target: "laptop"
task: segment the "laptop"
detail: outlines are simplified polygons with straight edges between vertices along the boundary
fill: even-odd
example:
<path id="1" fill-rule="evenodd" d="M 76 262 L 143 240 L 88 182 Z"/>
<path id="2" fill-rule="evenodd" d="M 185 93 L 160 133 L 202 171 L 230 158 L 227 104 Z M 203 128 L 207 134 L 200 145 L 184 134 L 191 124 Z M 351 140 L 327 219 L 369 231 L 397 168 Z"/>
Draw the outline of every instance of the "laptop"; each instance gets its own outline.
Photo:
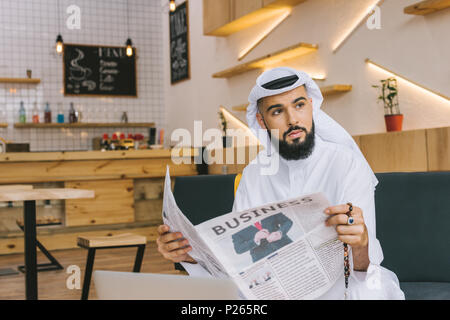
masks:
<path id="1" fill-rule="evenodd" d="M 238 289 L 231 279 L 204 278 L 179 275 L 158 274 L 125 272 L 103 271 L 94 271 L 94 283 L 98 299 L 103 300 L 235 300 L 239 299 Z"/>

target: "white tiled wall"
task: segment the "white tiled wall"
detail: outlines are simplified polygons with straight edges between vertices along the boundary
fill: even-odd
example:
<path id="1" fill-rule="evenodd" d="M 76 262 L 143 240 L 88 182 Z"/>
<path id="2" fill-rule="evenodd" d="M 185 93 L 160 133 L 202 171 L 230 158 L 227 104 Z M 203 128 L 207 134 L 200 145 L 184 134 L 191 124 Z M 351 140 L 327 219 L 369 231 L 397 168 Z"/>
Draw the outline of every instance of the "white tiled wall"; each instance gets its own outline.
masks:
<path id="1" fill-rule="evenodd" d="M 55 43 L 58 31 L 58 0 L 0 0 L 0 77 L 26 77 L 26 69 L 32 69 L 32 78 L 41 78 L 41 83 L 36 85 L 26 84 L 8 84 L 0 83 L 0 122 L 8 122 L 8 128 L 0 128 L 0 137 L 17 142 L 29 142 L 32 151 L 75 150 L 89 150 L 92 145 L 92 138 L 118 131 L 148 135 L 147 130 L 142 128 L 132 129 L 14 129 L 13 124 L 18 121 L 18 113 L 20 101 L 24 101 L 27 112 L 27 122 L 31 122 L 31 110 L 36 100 L 40 108 L 42 123 L 44 104 L 49 101 L 53 117 L 52 121 L 56 123 L 57 104 L 62 101 L 67 122 L 69 103 L 73 102 L 76 109 L 82 110 L 83 122 L 119 122 L 121 113 L 127 111 L 129 122 L 154 122 L 159 129 L 165 127 L 164 104 L 164 90 L 162 46 L 162 11 L 161 2 L 154 0 L 128 0 L 129 23 L 129 36 L 127 31 L 127 0 L 59 0 L 61 33 L 65 43 L 109 45 L 125 45 L 126 39 L 130 36 L 137 51 L 137 70 L 138 98 L 80 97 L 69 96 L 65 97 L 62 93 L 63 82 L 62 56 L 56 54 Z M 80 29 L 69 30 L 65 22 L 70 15 L 65 10 L 71 5 L 77 5 L 81 10 L 81 24 Z"/>

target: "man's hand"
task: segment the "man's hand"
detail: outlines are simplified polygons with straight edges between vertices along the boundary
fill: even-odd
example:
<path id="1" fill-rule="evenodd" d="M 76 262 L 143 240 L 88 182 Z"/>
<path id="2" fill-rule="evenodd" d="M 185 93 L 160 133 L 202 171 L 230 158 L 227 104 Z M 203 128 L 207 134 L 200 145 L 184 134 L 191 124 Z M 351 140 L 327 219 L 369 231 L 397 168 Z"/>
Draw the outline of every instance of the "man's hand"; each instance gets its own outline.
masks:
<path id="1" fill-rule="evenodd" d="M 326 225 L 329 226 L 336 225 L 336 230 L 338 234 L 338 239 L 352 246 L 352 248 L 360 247 L 364 247 L 368 245 L 368 236 L 367 229 L 365 225 L 363 216 L 361 208 L 354 206 L 353 205 L 352 216 L 354 219 L 354 225 L 347 225 L 348 217 L 346 213 L 349 211 L 349 207 L 347 204 L 343 204 L 326 208 L 324 212 L 330 216 L 326 221 Z"/>
<path id="2" fill-rule="evenodd" d="M 346 213 L 349 211 L 349 205 L 345 204 L 325 208 L 324 212 L 330 216 L 325 222 L 327 226 L 331 226 L 335 225 L 339 240 L 350 245 L 352 247 L 353 255 L 354 270 L 363 271 L 367 270 L 370 261 L 368 255 L 368 235 L 367 228 L 364 221 L 362 209 L 353 205 L 352 216 L 354 219 L 354 225 L 347 225 L 348 217 Z"/>
<path id="3" fill-rule="evenodd" d="M 175 263 L 180 262 L 185 262 L 196 263 L 196 261 L 187 253 L 193 249 L 189 244 L 188 240 L 184 239 L 183 235 L 179 232 L 170 232 L 168 225 L 160 225 L 157 230 L 159 236 L 156 241 L 158 246 L 158 250 L 163 256 L 165 258 Z"/>

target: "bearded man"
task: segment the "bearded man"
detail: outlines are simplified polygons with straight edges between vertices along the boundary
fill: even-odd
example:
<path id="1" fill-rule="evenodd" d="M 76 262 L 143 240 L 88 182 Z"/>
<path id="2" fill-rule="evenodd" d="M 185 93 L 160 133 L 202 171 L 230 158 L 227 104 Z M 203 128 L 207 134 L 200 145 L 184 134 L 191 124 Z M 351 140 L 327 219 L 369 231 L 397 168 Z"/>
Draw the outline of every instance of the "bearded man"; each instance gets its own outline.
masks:
<path id="1" fill-rule="evenodd" d="M 250 128 L 256 133 L 259 129 L 267 130 L 268 141 L 264 142 L 266 148 L 244 169 L 235 197 L 233 211 L 238 212 L 269 203 L 276 202 L 318 192 L 324 193 L 332 205 L 323 211 L 330 216 L 325 223 L 329 226 L 334 226 L 338 234 L 338 238 L 349 247 L 350 276 L 347 294 L 344 275 L 319 299 L 342 299 L 345 294 L 348 299 L 404 299 L 404 295 L 400 288 L 396 274 L 379 265 L 383 259 L 382 249 L 376 237 L 375 222 L 375 205 L 374 196 L 377 179 L 352 137 L 336 122 L 320 110 L 323 98 L 318 86 L 306 73 L 285 67 L 280 67 L 266 71 L 259 76 L 249 96 L 249 105 L 247 109 L 247 121 Z M 179 241 L 184 236 L 179 233 L 171 233 L 167 225 L 162 225 L 157 229 L 160 235 L 157 241 L 159 252 L 166 258 L 174 262 L 181 262 L 190 275 L 201 276 L 209 276 L 208 272 L 195 262 L 189 255 L 191 248 L 187 239 Z M 261 174 L 263 165 L 269 164 L 278 159 L 278 170 L 273 174 Z M 274 132 L 278 132 L 277 137 L 273 136 Z M 351 210 L 352 216 L 347 214 Z"/>

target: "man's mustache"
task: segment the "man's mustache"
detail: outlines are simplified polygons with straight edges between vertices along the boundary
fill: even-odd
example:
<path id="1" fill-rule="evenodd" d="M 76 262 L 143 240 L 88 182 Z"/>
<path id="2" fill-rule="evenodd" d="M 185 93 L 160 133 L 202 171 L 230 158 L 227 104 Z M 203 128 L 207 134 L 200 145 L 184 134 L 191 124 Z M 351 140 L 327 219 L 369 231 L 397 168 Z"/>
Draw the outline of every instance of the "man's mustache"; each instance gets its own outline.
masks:
<path id="1" fill-rule="evenodd" d="M 308 131 L 307 132 L 306 128 L 298 126 L 291 126 L 283 135 L 283 139 L 286 140 L 286 136 L 292 132 L 292 131 L 297 130 L 303 130 L 307 135 Z"/>

